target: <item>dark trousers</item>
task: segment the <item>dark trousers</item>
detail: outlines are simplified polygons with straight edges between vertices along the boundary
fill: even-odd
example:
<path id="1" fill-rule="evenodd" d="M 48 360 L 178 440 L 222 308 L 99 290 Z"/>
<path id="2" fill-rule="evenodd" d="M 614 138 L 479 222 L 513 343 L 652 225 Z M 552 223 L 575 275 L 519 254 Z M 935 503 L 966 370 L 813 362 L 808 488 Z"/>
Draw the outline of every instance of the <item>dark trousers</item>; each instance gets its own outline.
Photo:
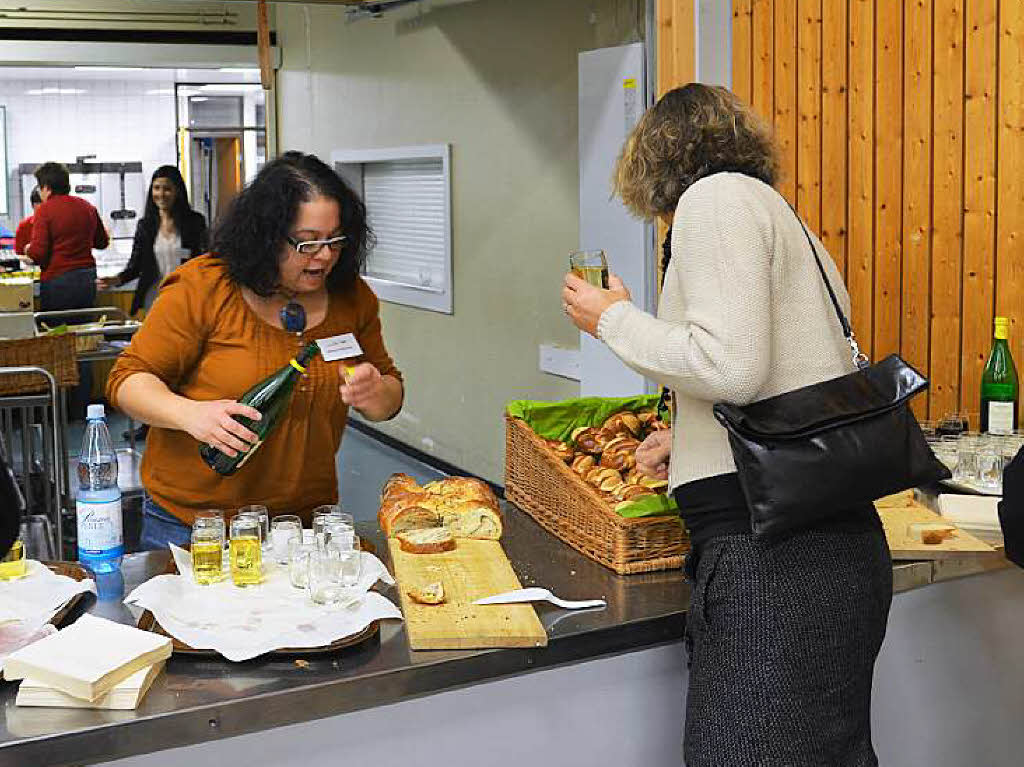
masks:
<path id="1" fill-rule="evenodd" d="M 96 305 L 96 268 L 85 268 L 67 272 L 40 284 L 40 301 L 42 311 L 51 311 L 90 308 Z M 74 420 L 81 420 L 85 414 L 85 409 L 89 401 L 92 384 L 92 370 L 91 363 L 78 365 L 80 382 L 71 390 L 69 400 L 69 417 Z M 74 319 L 67 324 L 77 324 L 91 320 L 86 318 L 78 320 Z"/>

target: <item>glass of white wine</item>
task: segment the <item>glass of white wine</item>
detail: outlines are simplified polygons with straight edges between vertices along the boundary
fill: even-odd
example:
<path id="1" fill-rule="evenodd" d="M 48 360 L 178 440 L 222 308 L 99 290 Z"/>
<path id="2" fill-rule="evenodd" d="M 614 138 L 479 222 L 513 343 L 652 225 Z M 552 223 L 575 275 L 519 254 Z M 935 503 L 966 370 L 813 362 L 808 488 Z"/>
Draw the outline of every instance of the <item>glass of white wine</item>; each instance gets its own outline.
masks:
<path id="1" fill-rule="evenodd" d="M 231 574 L 234 585 L 242 587 L 260 584 L 262 577 L 262 554 L 260 522 L 256 515 L 240 514 L 231 519 L 229 545 Z"/>
<path id="2" fill-rule="evenodd" d="M 571 252 L 569 257 L 570 271 L 575 275 L 592 285 L 604 289 L 609 289 L 609 274 L 607 260 L 603 250 L 580 250 Z"/>
<path id="3" fill-rule="evenodd" d="M 197 518 L 191 532 L 191 547 L 193 575 L 197 584 L 206 585 L 218 582 L 223 579 L 224 531 L 222 520 L 218 521 L 210 518 Z"/>

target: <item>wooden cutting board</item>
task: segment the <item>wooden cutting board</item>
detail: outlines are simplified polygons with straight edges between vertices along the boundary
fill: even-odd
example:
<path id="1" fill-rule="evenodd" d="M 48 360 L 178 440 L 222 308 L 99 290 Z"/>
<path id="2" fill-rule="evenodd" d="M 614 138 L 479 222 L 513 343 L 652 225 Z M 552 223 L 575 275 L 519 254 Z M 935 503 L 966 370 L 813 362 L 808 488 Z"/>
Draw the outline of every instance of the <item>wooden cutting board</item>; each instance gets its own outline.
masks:
<path id="1" fill-rule="evenodd" d="M 410 643 L 412 650 L 510 648 L 547 646 L 547 635 L 531 604 L 478 606 L 471 603 L 476 599 L 522 588 L 499 542 L 459 539 L 456 550 L 437 554 L 412 554 L 401 551 L 397 540 L 389 539 L 388 544 Z M 447 602 L 439 605 L 423 605 L 415 602 L 406 594 L 409 589 L 438 581 L 443 583 Z"/>
<path id="2" fill-rule="evenodd" d="M 878 512 L 882 519 L 893 560 L 942 559 L 972 557 L 1000 557 L 999 553 L 991 546 L 968 533 L 958 528 L 954 536 L 936 544 L 924 544 L 919 537 L 911 537 L 908 527 L 911 523 L 919 522 L 949 524 L 953 523 L 928 509 L 915 503 L 904 507 L 879 507 Z"/>

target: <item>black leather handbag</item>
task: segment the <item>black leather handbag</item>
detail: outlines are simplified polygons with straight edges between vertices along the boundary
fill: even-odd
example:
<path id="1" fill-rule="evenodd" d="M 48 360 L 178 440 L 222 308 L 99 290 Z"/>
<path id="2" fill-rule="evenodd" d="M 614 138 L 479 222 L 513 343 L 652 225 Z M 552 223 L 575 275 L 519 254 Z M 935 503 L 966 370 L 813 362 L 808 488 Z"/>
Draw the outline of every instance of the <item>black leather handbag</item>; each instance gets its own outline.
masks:
<path id="1" fill-rule="evenodd" d="M 872 366 L 860 351 L 850 325 L 839 304 L 811 238 L 800 221 L 857 366 L 855 372 L 743 406 L 721 402 L 714 405 L 714 416 L 726 428 L 742 488 L 750 509 L 754 536 L 769 539 L 816 523 L 851 507 L 897 492 L 950 477 L 950 473 L 931 451 L 909 406 L 909 399 L 928 388 L 928 381 L 896 354 Z"/>

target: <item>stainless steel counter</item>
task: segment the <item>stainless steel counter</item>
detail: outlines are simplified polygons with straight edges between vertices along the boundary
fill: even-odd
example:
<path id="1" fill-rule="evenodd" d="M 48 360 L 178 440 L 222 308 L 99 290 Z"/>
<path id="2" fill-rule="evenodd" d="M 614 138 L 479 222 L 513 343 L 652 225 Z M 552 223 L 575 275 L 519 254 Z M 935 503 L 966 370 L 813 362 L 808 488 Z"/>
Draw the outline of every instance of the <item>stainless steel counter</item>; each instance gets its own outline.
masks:
<path id="1" fill-rule="evenodd" d="M 216 659 L 172 658 L 137 711 L 117 712 L 15 707 L 15 684 L 0 683 L 5 720 L 0 725 L 0 767 L 38 765 L 82 765 L 234 736 L 397 702 L 461 686 L 677 641 L 681 636 L 690 591 L 679 571 L 619 577 L 553 538 L 522 513 L 505 504 L 506 533 L 502 543 L 523 585 L 544 585 L 566 599 L 604 597 L 609 603 L 605 610 L 572 613 L 538 605 L 538 613 L 549 634 L 549 647 L 538 649 L 482 651 L 410 651 L 401 622 L 385 621 L 378 639 L 334 656 L 305 656 L 308 666 L 287 658 L 234 663 Z M 123 567 L 124 587 L 89 607 L 91 613 L 127 623 L 135 620 L 121 601 L 124 593 L 165 568 L 166 554 L 147 553 L 126 557 Z M 383 543 L 374 529 L 359 530 L 379 547 Z"/>
<path id="2" fill-rule="evenodd" d="M 506 533 L 502 543 L 523 585 L 544 585 L 567 599 L 603 597 L 609 602 L 606 610 L 569 612 L 538 605 L 538 612 L 550 638 L 548 648 L 482 651 L 410 651 L 401 622 L 387 621 L 377 639 L 332 656 L 305 656 L 301 665 L 291 657 L 234 664 L 218 659 L 172 658 L 137 711 L 115 712 L 15 707 L 15 684 L 0 683 L 5 720 L 0 725 L 0 767 L 38 765 L 83 765 L 225 738 L 385 705 L 459 687 L 678 641 L 681 637 L 690 590 L 679 571 L 621 577 L 587 559 L 542 530 L 528 516 L 505 503 Z M 167 554 L 148 553 L 128 556 L 123 564 L 123 583 L 99 583 L 103 598 L 88 607 L 91 613 L 132 624 L 135 618 L 120 601 L 135 585 L 164 570 Z M 900 562 L 893 567 L 897 592 L 1002 566 L 1002 560 L 982 562 L 956 559 L 939 562 Z M 376 530 L 361 526 L 359 532 L 380 548 L 383 543 Z M 383 592 L 397 601 L 395 593 Z"/>

